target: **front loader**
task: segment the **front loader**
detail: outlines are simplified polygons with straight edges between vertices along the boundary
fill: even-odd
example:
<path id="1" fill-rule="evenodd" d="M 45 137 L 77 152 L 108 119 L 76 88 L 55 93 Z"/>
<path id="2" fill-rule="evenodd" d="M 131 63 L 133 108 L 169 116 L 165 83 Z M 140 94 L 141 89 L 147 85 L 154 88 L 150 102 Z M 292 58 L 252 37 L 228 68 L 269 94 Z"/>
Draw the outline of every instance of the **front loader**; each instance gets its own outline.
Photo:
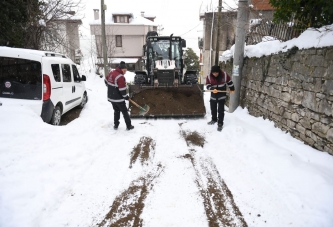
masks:
<path id="1" fill-rule="evenodd" d="M 152 31 L 147 33 L 146 43 L 143 47 L 143 65 L 141 71 L 135 71 L 134 84 L 129 86 L 129 91 L 131 99 L 138 103 L 144 103 L 150 106 L 150 112 L 143 117 L 179 117 L 183 118 L 196 117 L 204 117 L 206 113 L 202 91 L 204 86 L 198 83 L 198 76 L 196 71 L 185 70 L 183 48 L 186 47 L 186 41 L 178 36 L 158 36 L 157 32 Z M 137 108 L 131 108 L 131 117 L 142 117 Z"/>

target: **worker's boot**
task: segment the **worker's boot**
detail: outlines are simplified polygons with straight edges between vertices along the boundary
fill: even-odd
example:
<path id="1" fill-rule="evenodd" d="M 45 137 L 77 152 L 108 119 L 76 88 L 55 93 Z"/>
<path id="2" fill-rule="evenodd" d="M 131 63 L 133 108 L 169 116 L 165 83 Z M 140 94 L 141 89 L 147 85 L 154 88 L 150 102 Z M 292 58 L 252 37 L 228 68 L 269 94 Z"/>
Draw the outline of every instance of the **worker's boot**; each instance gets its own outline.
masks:
<path id="1" fill-rule="evenodd" d="M 211 125 L 212 125 L 216 123 L 216 121 L 212 120 L 206 124 Z"/>
<path id="2" fill-rule="evenodd" d="M 220 131 L 222 130 L 223 126 L 222 124 L 218 124 L 218 126 L 217 130 Z"/>
<path id="3" fill-rule="evenodd" d="M 126 131 L 127 130 L 131 130 L 134 129 L 134 126 L 130 125 L 132 126 L 127 127 Z"/>

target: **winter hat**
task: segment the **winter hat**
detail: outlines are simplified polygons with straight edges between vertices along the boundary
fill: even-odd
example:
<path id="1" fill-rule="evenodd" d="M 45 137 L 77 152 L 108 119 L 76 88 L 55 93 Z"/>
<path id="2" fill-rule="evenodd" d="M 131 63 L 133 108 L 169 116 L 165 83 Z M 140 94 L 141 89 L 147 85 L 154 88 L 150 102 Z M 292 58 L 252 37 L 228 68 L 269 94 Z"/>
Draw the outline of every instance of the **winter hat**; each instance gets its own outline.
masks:
<path id="1" fill-rule="evenodd" d="M 119 65 L 119 68 L 122 69 L 127 69 L 127 67 L 124 61 L 121 61 Z"/>
<path id="2" fill-rule="evenodd" d="M 220 67 L 216 65 L 215 65 L 213 66 L 212 66 L 211 70 L 212 74 L 214 72 L 220 72 Z"/>

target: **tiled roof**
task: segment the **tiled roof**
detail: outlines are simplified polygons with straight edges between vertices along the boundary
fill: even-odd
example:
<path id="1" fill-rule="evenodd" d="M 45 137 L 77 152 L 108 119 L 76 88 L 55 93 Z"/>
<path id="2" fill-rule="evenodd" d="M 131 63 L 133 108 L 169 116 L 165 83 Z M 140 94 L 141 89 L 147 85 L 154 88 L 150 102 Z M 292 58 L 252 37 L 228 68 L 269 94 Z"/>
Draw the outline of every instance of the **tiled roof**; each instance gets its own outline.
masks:
<path id="1" fill-rule="evenodd" d="M 259 10 L 276 10 L 269 4 L 269 0 L 252 0 L 252 4 L 254 7 L 254 9 Z"/>

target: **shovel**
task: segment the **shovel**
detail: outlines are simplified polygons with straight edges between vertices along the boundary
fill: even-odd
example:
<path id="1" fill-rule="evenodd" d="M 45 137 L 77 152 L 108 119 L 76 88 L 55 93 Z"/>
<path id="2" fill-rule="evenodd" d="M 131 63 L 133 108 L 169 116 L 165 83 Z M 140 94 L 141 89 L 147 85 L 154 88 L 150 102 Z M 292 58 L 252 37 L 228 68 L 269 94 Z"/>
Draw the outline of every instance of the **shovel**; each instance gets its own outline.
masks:
<path id="1" fill-rule="evenodd" d="M 223 92 L 228 93 L 230 91 L 224 90 L 226 91 L 217 90 L 217 92 Z M 203 90 L 203 92 L 215 92 L 212 90 Z"/>
<path id="2" fill-rule="evenodd" d="M 145 105 L 142 107 L 132 100 L 130 99 L 128 100 L 134 105 L 140 109 L 139 115 L 143 115 L 147 114 L 150 109 L 151 108 L 147 105 Z"/>

